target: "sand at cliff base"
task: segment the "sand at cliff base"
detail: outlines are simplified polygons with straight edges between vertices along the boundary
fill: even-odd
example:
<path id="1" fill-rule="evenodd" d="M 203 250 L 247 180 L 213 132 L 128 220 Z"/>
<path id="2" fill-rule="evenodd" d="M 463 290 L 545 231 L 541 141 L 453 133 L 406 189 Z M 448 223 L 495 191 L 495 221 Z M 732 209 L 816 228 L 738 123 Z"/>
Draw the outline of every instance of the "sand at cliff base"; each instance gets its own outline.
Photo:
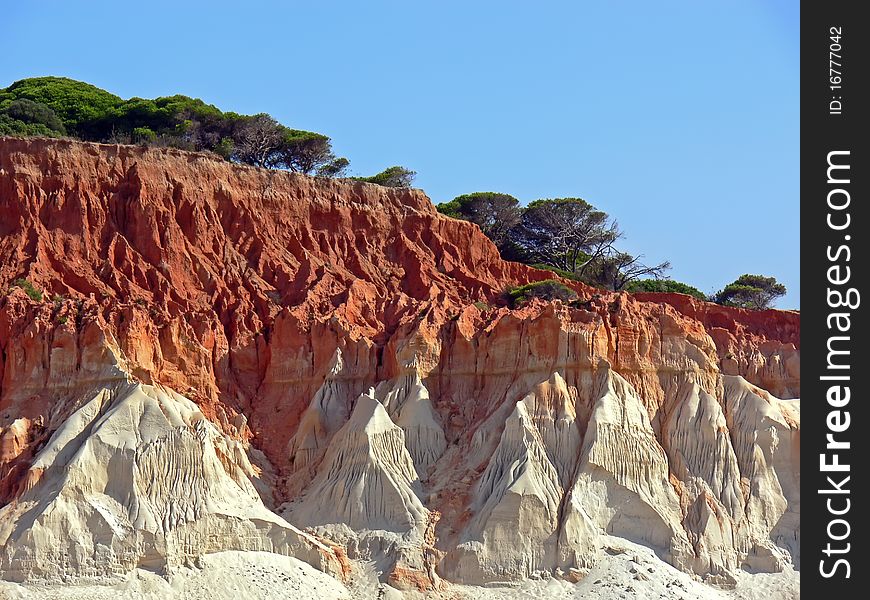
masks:
<path id="1" fill-rule="evenodd" d="M 425 595 L 410 592 L 404 593 L 376 583 L 357 585 L 350 591 L 339 582 L 294 558 L 259 552 L 221 552 L 203 557 L 201 569 L 182 569 L 168 581 L 155 573 L 138 569 L 125 580 L 114 585 L 36 586 L 0 582 L 0 600 L 267 600 L 272 599 L 325 600 L 349 598 L 364 600 L 417 600 L 425 597 L 434 600 L 758 600 L 794 600 L 800 598 L 800 574 L 792 570 L 770 574 L 739 573 L 736 588 L 728 590 L 706 585 L 661 561 L 647 548 L 622 540 L 623 553 L 608 556 L 581 581 L 575 584 L 553 579 L 481 587 L 451 584 L 444 592 Z"/>
<path id="2" fill-rule="evenodd" d="M 263 552 L 229 551 L 206 555 L 202 559 L 202 569 L 181 569 L 168 580 L 153 572 L 137 569 L 124 580 L 112 585 L 25 586 L 0 581 L 0 600 L 249 600 L 276 598 L 303 600 L 321 600 L 350 598 L 349 592 L 340 582 L 295 558 Z"/>

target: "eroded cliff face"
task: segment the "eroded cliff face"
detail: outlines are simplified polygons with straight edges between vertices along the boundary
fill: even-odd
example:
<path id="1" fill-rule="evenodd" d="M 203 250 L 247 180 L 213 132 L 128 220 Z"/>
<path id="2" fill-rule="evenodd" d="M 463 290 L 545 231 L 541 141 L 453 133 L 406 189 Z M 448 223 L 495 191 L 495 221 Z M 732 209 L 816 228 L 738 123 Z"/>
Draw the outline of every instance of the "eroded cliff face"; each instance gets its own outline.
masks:
<path id="1" fill-rule="evenodd" d="M 59 141 L 2 139 L 0 143 L 0 283 L 25 278 L 47 294 L 38 302 L 13 285 L 0 302 L 0 572 L 14 579 L 121 573 L 138 566 L 165 570 L 220 550 L 259 550 L 293 555 L 341 578 L 353 576 L 348 558 L 373 560 L 396 586 L 436 588 L 448 581 L 473 583 L 527 577 L 544 571 L 577 580 L 599 559 L 609 533 L 642 543 L 679 569 L 725 579 L 733 569 L 776 570 L 799 561 L 799 401 L 799 384 L 799 314 L 781 311 L 750 312 L 707 304 L 676 294 L 610 294 L 573 284 L 581 299 L 573 304 L 536 302 L 513 312 L 499 303 L 502 289 L 553 275 L 504 260 L 476 226 L 440 216 L 423 193 L 246 168 L 188 152 Z"/>

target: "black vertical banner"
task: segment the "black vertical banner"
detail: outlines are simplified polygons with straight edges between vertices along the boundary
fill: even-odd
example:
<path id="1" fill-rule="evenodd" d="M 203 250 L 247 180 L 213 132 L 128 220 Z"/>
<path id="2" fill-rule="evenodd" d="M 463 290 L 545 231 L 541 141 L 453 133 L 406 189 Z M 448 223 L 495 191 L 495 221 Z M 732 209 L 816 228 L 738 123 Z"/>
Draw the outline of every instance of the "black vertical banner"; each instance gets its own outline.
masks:
<path id="1" fill-rule="evenodd" d="M 801 571 L 802 593 L 806 598 L 867 598 L 869 532 L 865 526 L 870 480 L 870 422 L 868 418 L 870 363 L 866 362 L 868 291 L 866 283 L 870 251 L 870 223 L 865 209 L 870 173 L 867 157 L 868 130 L 863 117 L 870 106 L 866 92 L 870 22 L 857 16 L 865 6 L 857 2 L 803 2 L 801 13 L 801 261 L 802 361 L 801 426 L 802 478 Z"/>

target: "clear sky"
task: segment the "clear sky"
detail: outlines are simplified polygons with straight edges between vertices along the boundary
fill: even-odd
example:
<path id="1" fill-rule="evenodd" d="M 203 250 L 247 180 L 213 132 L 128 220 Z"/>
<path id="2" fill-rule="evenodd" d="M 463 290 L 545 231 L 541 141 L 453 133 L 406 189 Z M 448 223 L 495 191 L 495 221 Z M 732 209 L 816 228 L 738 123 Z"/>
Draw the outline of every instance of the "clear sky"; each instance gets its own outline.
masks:
<path id="1" fill-rule="evenodd" d="M 284 124 L 331 135 L 336 152 L 349 158 L 354 174 L 370 174 L 397 163 L 418 171 L 416 183 L 437 203 L 471 191 L 505 191 L 526 202 L 543 197 L 580 196 L 616 217 L 627 236 L 623 247 L 652 261 L 671 260 L 671 276 L 711 293 L 744 272 L 774 275 L 790 289 L 780 308 L 799 307 L 799 3 L 791 0 L 673 0 L 524 2 L 510 1 L 229 2 L 225 1 L 74 2 L 7 2 L 0 21 L 0 87 L 29 76 L 58 75 L 87 81 L 124 97 L 186 94 L 238 113 L 269 112 Z"/>

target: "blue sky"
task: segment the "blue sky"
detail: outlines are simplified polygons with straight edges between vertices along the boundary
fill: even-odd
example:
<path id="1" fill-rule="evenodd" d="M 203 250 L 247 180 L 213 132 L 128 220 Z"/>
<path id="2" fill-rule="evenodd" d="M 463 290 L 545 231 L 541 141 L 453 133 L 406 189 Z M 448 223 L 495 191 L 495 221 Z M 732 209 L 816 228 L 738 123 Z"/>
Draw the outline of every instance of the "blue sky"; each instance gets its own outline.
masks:
<path id="1" fill-rule="evenodd" d="M 187 94 L 239 113 L 269 112 L 284 124 L 329 134 L 338 153 L 349 157 L 353 173 L 370 174 L 397 163 L 418 171 L 417 184 L 437 203 L 467 192 L 489 190 L 508 192 L 526 202 L 543 197 L 580 196 L 616 217 L 627 236 L 623 247 L 652 261 L 671 260 L 672 276 L 709 293 L 745 272 L 774 275 L 790 289 L 780 308 L 799 307 L 799 5 L 787 0 L 674 1 L 439 2 L 170 2 L 156 0 L 146 3 L 52 1 L 7 3 L 0 27 L 0 87 L 29 76 L 60 75 L 85 80 L 124 97 Z"/>

